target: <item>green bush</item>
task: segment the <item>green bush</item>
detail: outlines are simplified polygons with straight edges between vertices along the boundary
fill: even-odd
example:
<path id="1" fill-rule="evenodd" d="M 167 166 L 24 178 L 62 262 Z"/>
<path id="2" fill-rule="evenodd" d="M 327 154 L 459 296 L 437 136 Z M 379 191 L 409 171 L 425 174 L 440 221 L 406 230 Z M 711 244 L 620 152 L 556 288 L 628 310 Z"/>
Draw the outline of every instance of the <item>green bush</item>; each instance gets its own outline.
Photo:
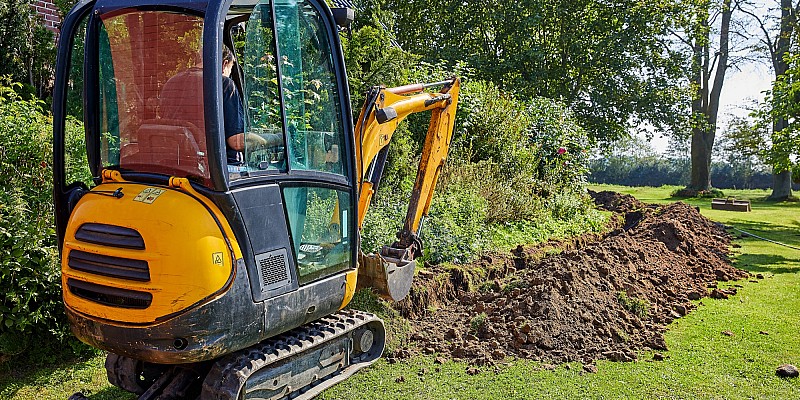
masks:
<path id="1" fill-rule="evenodd" d="M 460 263 L 467 263 L 487 245 L 486 226 L 485 222 L 488 205 L 485 198 L 480 195 L 480 187 L 473 184 L 469 181 L 464 182 L 461 175 L 457 177 L 450 174 L 445 174 L 442 184 L 438 185 L 437 191 L 432 202 L 430 212 L 422 227 L 421 237 L 425 246 L 424 252 L 426 260 L 435 263 L 449 262 Z"/>
<path id="2" fill-rule="evenodd" d="M 487 221 L 498 223 L 522 220 L 536 221 L 546 212 L 549 197 L 566 192 L 571 196 L 580 196 L 587 171 L 587 155 L 588 139 L 586 133 L 575 121 L 569 109 L 553 100 L 540 98 L 523 101 L 506 95 L 490 82 L 469 82 L 464 87 L 460 107 L 464 108 L 460 128 L 454 133 L 454 153 L 467 157 L 470 162 L 482 167 L 475 175 L 490 206 L 487 215 Z"/>
<path id="3" fill-rule="evenodd" d="M 52 124 L 50 118 L 41 113 L 41 102 L 37 100 L 24 100 L 14 92 L 20 85 L 0 81 L 0 139 L 0 242 L 2 246 L 0 252 L 0 353 L 13 354 L 23 351 L 30 335 L 54 334 L 62 339 L 66 332 L 61 298 L 60 279 L 54 227 L 52 199 L 52 169 L 50 165 L 52 157 Z M 85 159 L 85 152 L 81 151 L 82 130 L 71 120 L 68 126 L 68 157 L 74 167 L 70 173 L 73 178 L 85 178 L 88 174 L 86 167 L 78 168 L 79 159 Z"/>
<path id="4" fill-rule="evenodd" d="M 0 21 L 4 21 L 0 30 L 0 76 L 10 76 L 15 82 L 25 82 L 25 84 L 16 85 L 14 91 L 25 94 L 25 98 L 36 97 L 42 99 L 47 99 L 51 91 L 56 52 L 54 36 L 52 32 L 46 29 L 32 6 L 33 0 L 6 0 L 0 3 Z"/>
<path id="5" fill-rule="evenodd" d="M 483 250 L 525 243 L 529 243 L 601 229 L 606 217 L 592 209 L 584 190 L 588 162 L 587 153 L 588 139 L 583 129 L 578 126 L 567 108 L 555 101 L 540 98 L 524 101 L 508 96 L 490 82 L 465 82 L 462 88 L 455 130 L 447 161 L 434 194 L 429 216 L 422 226 L 421 236 L 425 246 L 425 261 L 467 263 Z M 362 245 L 365 251 L 376 251 L 380 246 L 393 242 L 404 217 L 419 159 L 419 150 L 427 128 L 427 114 L 421 114 L 411 119 L 394 134 L 390 147 L 386 171 L 365 222 Z M 422 70 L 429 68 L 427 75 L 417 70 L 414 77 L 420 81 L 432 81 L 446 76 L 437 66 L 423 65 Z"/>

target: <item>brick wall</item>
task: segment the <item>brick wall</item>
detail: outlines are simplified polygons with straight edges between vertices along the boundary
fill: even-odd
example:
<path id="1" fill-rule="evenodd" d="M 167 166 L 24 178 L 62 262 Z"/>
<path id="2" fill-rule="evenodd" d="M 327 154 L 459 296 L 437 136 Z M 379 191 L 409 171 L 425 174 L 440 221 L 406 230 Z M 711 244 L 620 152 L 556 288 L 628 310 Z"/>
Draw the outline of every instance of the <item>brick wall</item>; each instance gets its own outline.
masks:
<path id="1" fill-rule="evenodd" d="M 61 17 L 58 10 L 55 5 L 51 0 L 32 0 L 31 5 L 41 18 L 45 27 L 57 34 L 59 32 L 59 28 L 61 21 Z"/>

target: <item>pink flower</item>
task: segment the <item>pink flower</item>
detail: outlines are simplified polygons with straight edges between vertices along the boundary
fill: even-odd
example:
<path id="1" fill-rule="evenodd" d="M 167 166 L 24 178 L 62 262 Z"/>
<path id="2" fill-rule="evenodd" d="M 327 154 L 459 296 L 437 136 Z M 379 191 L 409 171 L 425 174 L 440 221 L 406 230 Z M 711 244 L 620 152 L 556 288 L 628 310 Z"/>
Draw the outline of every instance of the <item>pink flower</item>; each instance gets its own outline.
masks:
<path id="1" fill-rule="evenodd" d="M 560 147 L 557 152 L 558 155 L 561 155 L 567 152 L 566 148 Z"/>

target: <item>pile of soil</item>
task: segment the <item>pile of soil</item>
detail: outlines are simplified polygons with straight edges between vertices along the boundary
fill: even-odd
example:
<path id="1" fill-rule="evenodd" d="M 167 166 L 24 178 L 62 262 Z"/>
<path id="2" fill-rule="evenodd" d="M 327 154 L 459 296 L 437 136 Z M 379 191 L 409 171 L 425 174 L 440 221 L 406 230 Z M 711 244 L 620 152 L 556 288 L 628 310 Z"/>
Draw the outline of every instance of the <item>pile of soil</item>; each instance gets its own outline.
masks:
<path id="1" fill-rule="evenodd" d="M 635 351 L 644 349 L 665 350 L 664 332 L 667 324 L 695 308 L 690 301 L 709 296 L 717 282 L 747 277 L 748 273 L 733 267 L 727 257 L 731 238 L 722 227 L 702 216 L 695 208 L 680 202 L 662 206 L 646 205 L 632 197 L 611 192 L 591 193 L 599 207 L 618 213 L 615 224 L 606 235 L 584 236 L 563 244 L 553 243 L 527 248 L 519 247 L 508 255 L 489 255 L 471 265 L 434 268 L 417 279 L 408 300 L 397 304 L 401 314 L 412 320 L 411 345 L 396 352 L 395 356 L 402 357 L 420 351 L 462 360 L 478 365 L 493 364 L 509 356 L 555 363 L 575 361 L 590 363 L 598 359 L 629 361 L 636 359 Z M 715 290 L 725 296 L 735 294 L 735 289 Z"/>

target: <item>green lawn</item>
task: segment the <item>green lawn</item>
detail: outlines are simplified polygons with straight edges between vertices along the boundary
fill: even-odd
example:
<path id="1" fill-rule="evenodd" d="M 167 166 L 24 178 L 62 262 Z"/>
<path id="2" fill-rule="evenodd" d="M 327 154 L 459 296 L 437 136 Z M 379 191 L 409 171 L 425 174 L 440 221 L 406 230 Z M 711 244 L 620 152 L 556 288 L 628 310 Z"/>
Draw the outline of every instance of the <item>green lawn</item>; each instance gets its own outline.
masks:
<path id="1" fill-rule="evenodd" d="M 738 399 L 759 398 L 800 399 L 800 379 L 788 380 L 775 377 L 775 368 L 782 363 L 800 364 L 800 251 L 746 237 L 736 241 L 742 246 L 736 250 L 737 265 L 765 277 L 757 283 L 743 281 L 737 295 L 728 300 L 703 299 L 698 309 L 672 324 L 666 338 L 669 349 L 666 361 L 654 362 L 650 353 L 642 353 L 638 362 L 629 363 L 597 362 L 598 374 L 583 373 L 580 364 L 561 365 L 551 372 L 532 362 L 515 361 L 497 370 L 485 370 L 473 377 L 466 374 L 466 365 L 449 362 L 442 366 L 434 365 L 432 357 L 419 357 L 392 365 L 382 361 L 326 392 L 324 399 L 384 399 L 431 398 L 484 399 L 573 398 L 623 398 Z M 25 399 L 63 399 L 74 391 L 82 390 L 93 399 L 125 399 L 132 398 L 107 386 L 101 355 L 84 360 L 47 363 L 48 367 L 9 370 L 8 364 L 0 366 L 0 398 Z M 769 194 L 764 191 L 726 191 L 726 195 L 753 200 L 753 212 L 743 213 L 710 210 L 710 199 L 687 201 L 700 207 L 703 215 L 768 238 L 800 247 L 800 203 L 767 203 L 760 200 Z M 631 194 L 646 202 L 669 202 L 674 187 L 640 188 L 597 186 L 593 190 L 614 190 Z M 733 336 L 721 335 L 726 330 L 733 331 Z M 405 382 L 397 383 L 396 379 L 402 376 Z"/>

